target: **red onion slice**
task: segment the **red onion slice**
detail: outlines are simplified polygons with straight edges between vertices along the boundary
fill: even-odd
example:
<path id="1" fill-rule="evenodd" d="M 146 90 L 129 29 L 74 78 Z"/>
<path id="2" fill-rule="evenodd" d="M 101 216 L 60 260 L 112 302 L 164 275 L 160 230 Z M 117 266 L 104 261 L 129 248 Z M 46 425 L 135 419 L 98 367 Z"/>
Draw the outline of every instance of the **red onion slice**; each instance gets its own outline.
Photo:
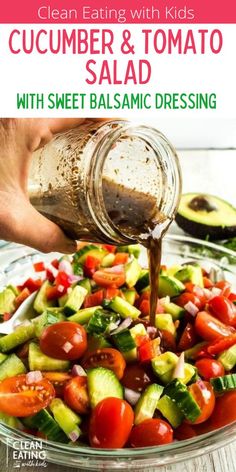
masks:
<path id="1" fill-rule="evenodd" d="M 87 375 L 85 371 L 82 366 L 78 365 L 74 364 L 76 365 L 73 365 L 71 372 L 72 376 L 81 376 L 86 377 Z"/>
<path id="2" fill-rule="evenodd" d="M 117 328 L 111 332 L 111 335 L 116 334 L 127 328 L 131 325 L 132 322 L 132 318 L 131 317 L 127 317 L 118 327 L 119 328 Z"/>
<path id="3" fill-rule="evenodd" d="M 196 316 L 199 311 L 199 309 L 195 304 L 190 301 L 188 303 L 184 305 L 184 309 L 194 317 Z"/>
<path id="4" fill-rule="evenodd" d="M 211 291 L 211 292 L 214 297 L 217 296 L 221 295 L 222 291 L 221 289 L 217 287 L 213 287 Z"/>
<path id="5" fill-rule="evenodd" d="M 128 388 L 125 388 L 124 391 L 124 396 L 127 401 L 133 406 L 135 406 L 141 395 L 141 393 L 140 393 Z"/>
<path id="6" fill-rule="evenodd" d="M 72 274 L 73 275 L 69 275 L 68 278 L 70 283 L 78 282 L 79 281 L 84 279 L 84 277 Z"/>
<path id="7" fill-rule="evenodd" d="M 59 268 L 58 266 L 59 271 L 65 272 L 68 275 L 73 275 L 73 269 L 71 264 L 68 260 L 62 259 L 59 263 Z"/>
<path id="8" fill-rule="evenodd" d="M 26 374 L 26 383 L 29 385 L 35 383 L 36 383 L 42 380 L 43 378 L 41 371 L 31 371 Z"/>
<path id="9" fill-rule="evenodd" d="M 174 379 L 177 378 L 183 379 L 184 377 L 184 352 L 182 352 L 178 359 L 178 361 L 174 370 L 172 378 Z"/>

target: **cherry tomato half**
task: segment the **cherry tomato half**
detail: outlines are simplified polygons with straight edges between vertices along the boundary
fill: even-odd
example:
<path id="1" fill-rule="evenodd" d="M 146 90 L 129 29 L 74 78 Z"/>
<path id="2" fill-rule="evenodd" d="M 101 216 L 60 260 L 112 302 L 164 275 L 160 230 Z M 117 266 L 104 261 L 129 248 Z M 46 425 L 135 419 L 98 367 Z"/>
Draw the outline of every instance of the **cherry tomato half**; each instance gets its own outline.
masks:
<path id="1" fill-rule="evenodd" d="M 134 419 L 134 414 L 130 405 L 124 400 L 118 398 L 108 397 L 99 402 L 94 409 L 92 413 L 89 430 L 89 439 L 91 447 L 102 448 L 122 448 L 126 443 L 129 437 L 132 427 Z"/>
<path id="2" fill-rule="evenodd" d="M 118 288 L 124 284 L 125 282 L 125 275 L 124 268 L 121 266 L 116 266 L 114 267 L 96 271 L 93 276 L 93 279 L 96 283 L 98 285 L 105 288 L 109 287 Z"/>
<path id="3" fill-rule="evenodd" d="M 191 348 L 192 347 L 196 344 L 197 338 L 194 327 L 191 323 L 187 323 L 187 324 L 180 338 L 177 348 L 178 351 L 184 351 Z"/>
<path id="4" fill-rule="evenodd" d="M 218 296 L 216 296 L 209 301 L 208 306 L 211 313 L 221 321 L 227 325 L 231 326 L 236 327 L 236 307 L 233 302 L 229 300 L 229 299 L 222 295 Z"/>
<path id="5" fill-rule="evenodd" d="M 67 321 L 63 321 L 54 324 L 45 328 L 41 336 L 40 341 L 40 347 L 43 353 L 51 357 L 64 360 L 74 360 L 80 358 L 84 353 L 87 347 L 87 337 L 84 327 L 76 323 Z"/>
<path id="6" fill-rule="evenodd" d="M 56 393 L 56 396 L 62 398 L 65 385 L 72 377 L 69 373 L 65 372 L 52 372 L 48 371 L 50 372 L 42 372 L 43 377 L 50 381 L 53 385 Z"/>
<path id="7" fill-rule="evenodd" d="M 118 350 L 111 348 L 101 348 L 87 354 L 82 361 L 82 366 L 86 369 L 97 367 L 102 367 L 107 368 L 113 371 L 116 375 L 118 379 L 122 379 L 126 365 L 126 363 L 122 355 Z"/>
<path id="8" fill-rule="evenodd" d="M 52 384 L 47 379 L 43 379 L 37 382 L 31 383 L 27 383 L 27 377 L 24 373 L 17 376 L 4 379 L 0 383 L 0 411 L 11 416 L 19 417 L 23 417 L 35 414 L 44 408 L 48 406 L 55 395 L 55 391 Z"/>
<path id="9" fill-rule="evenodd" d="M 210 383 L 205 381 L 199 381 L 192 384 L 188 387 L 189 392 L 190 392 L 201 409 L 201 413 L 199 417 L 193 422 L 185 421 L 193 424 L 198 424 L 202 423 L 208 419 L 211 415 L 214 409 L 215 405 L 215 397 L 213 389 Z"/>
<path id="10" fill-rule="evenodd" d="M 64 400 L 66 404 L 76 412 L 80 414 L 84 414 L 88 413 L 89 409 L 89 399 L 87 387 L 87 378 L 84 376 L 76 376 L 69 380 L 66 384 L 64 388 Z"/>
<path id="11" fill-rule="evenodd" d="M 224 376 L 225 372 L 223 365 L 218 361 L 214 359 L 207 358 L 203 358 L 194 363 L 197 368 L 200 376 L 205 380 L 209 380 L 214 377 Z"/>
<path id="12" fill-rule="evenodd" d="M 198 335 L 202 337 L 205 341 L 212 341 L 220 337 L 225 337 L 229 336 L 235 332 L 234 328 L 226 325 L 217 319 L 206 312 L 202 311 L 197 314 L 195 321 L 195 329 Z"/>
<path id="13" fill-rule="evenodd" d="M 156 446 L 171 443 L 173 440 L 173 431 L 170 425 L 166 422 L 160 419 L 148 419 L 133 427 L 129 440 L 131 447 L 137 448 L 138 447 L 143 447 Z"/>

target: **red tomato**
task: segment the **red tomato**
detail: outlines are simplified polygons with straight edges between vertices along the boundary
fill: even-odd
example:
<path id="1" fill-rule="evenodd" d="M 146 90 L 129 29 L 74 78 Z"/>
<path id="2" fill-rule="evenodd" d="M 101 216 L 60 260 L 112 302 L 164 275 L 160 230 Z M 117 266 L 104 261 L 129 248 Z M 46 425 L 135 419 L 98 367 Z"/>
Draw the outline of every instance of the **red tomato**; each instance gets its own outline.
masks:
<path id="1" fill-rule="evenodd" d="M 158 339 L 153 339 L 140 345 L 138 349 L 138 355 L 140 362 L 149 362 L 154 358 L 161 354 L 160 347 L 160 340 Z"/>
<path id="2" fill-rule="evenodd" d="M 167 422 L 160 419 L 148 419 L 133 427 L 129 440 L 131 447 L 137 448 L 140 447 L 145 447 L 156 446 L 171 443 L 173 440 L 173 431 L 171 427 Z"/>
<path id="3" fill-rule="evenodd" d="M 29 278 L 24 282 L 24 283 L 22 287 L 25 288 L 27 288 L 32 294 L 35 291 L 39 290 L 43 282 L 41 279 L 33 280 L 35 279 Z"/>
<path id="4" fill-rule="evenodd" d="M 56 300 L 66 293 L 68 291 L 65 288 L 59 291 L 57 287 L 58 286 L 48 286 L 46 290 L 46 296 L 47 300 Z"/>
<path id="5" fill-rule="evenodd" d="M 118 398 L 108 397 L 99 402 L 94 409 L 92 413 L 89 430 L 89 439 L 91 447 L 102 448 L 120 448 L 124 447 L 129 437 L 133 425 L 134 415 L 132 408 L 126 401 Z"/>
<path id="6" fill-rule="evenodd" d="M 204 288 L 208 288 L 208 289 L 213 287 L 214 285 L 212 281 L 207 277 L 205 277 L 207 276 L 203 277 Z"/>
<path id="7" fill-rule="evenodd" d="M 129 258 L 129 254 L 127 253 L 116 253 L 115 258 L 112 264 L 112 266 L 120 265 L 121 264 L 125 264 L 127 263 Z"/>
<path id="8" fill-rule="evenodd" d="M 171 351 L 175 352 L 176 350 L 176 340 L 174 335 L 168 331 L 166 330 L 158 330 L 161 340 L 161 346 L 164 351 Z"/>
<path id="9" fill-rule="evenodd" d="M 214 359 L 207 358 L 203 358 L 194 363 L 197 368 L 200 376 L 205 380 L 209 380 L 214 377 L 224 376 L 225 372 L 223 365 L 218 361 Z"/>
<path id="10" fill-rule="evenodd" d="M 17 356 L 21 358 L 22 360 L 26 360 L 28 358 L 29 350 L 29 342 L 30 341 L 26 342 L 18 347 L 16 351 Z"/>
<path id="11" fill-rule="evenodd" d="M 111 253 L 115 253 L 116 251 L 116 246 L 107 244 L 103 244 L 102 247 L 106 250 Z"/>
<path id="12" fill-rule="evenodd" d="M 51 265 L 55 268 L 58 269 L 59 265 L 59 260 L 57 259 L 53 259 L 55 260 L 51 261 Z"/>
<path id="13" fill-rule="evenodd" d="M 83 266 L 85 278 L 86 277 L 92 278 L 93 275 L 100 265 L 100 259 L 93 257 L 95 256 L 88 255 L 85 260 L 84 266 Z"/>
<path id="14" fill-rule="evenodd" d="M 33 383 L 27 383 L 27 376 L 24 374 L 4 379 L 0 383 L 0 411 L 11 416 L 19 417 L 23 417 L 35 414 L 42 409 L 47 407 L 55 396 L 55 391 L 52 384 L 46 379 L 41 380 Z"/>
<path id="15" fill-rule="evenodd" d="M 200 299 L 197 296 L 190 292 L 185 292 L 175 299 L 175 303 L 180 306 L 184 308 L 184 307 L 188 302 L 192 302 L 197 308 L 201 309 L 202 307 L 202 303 Z"/>
<path id="16" fill-rule="evenodd" d="M 15 298 L 14 303 L 16 309 L 28 298 L 31 293 L 28 288 L 24 288 L 19 295 Z"/>
<path id="17" fill-rule="evenodd" d="M 65 289 L 69 288 L 71 284 L 70 279 L 68 274 L 62 271 L 59 271 L 55 279 L 55 281 L 57 288 L 61 287 L 61 285 Z"/>
<path id="18" fill-rule="evenodd" d="M 231 288 L 231 284 L 227 281 L 220 281 L 216 283 L 215 286 L 216 287 L 222 290 L 221 296 L 222 295 L 228 298 L 229 294 L 230 296 Z"/>
<path id="19" fill-rule="evenodd" d="M 152 383 L 152 379 L 153 375 L 151 369 L 149 371 L 149 368 L 145 366 L 145 367 L 138 364 L 131 364 L 126 366 L 121 382 L 123 386 L 130 389 L 138 392 L 142 392 L 146 387 Z"/>
<path id="20" fill-rule="evenodd" d="M 37 262 L 33 264 L 33 265 L 35 272 L 41 272 L 45 270 L 45 266 L 44 262 L 40 261 L 42 262 Z"/>
<path id="21" fill-rule="evenodd" d="M 109 300 L 111 300 L 117 296 L 120 296 L 121 295 L 121 291 L 119 289 L 113 288 L 106 288 L 108 289 L 104 289 L 104 299 Z"/>
<path id="22" fill-rule="evenodd" d="M 195 430 L 191 425 L 186 423 L 182 423 L 181 425 L 174 430 L 174 438 L 180 441 L 190 439 L 197 436 L 197 432 Z"/>
<path id="23" fill-rule="evenodd" d="M 88 308 L 90 307 L 97 306 L 101 305 L 104 299 L 104 294 L 103 290 L 99 290 L 95 292 L 86 296 L 84 303 L 84 308 Z"/>
<path id="24" fill-rule="evenodd" d="M 149 316 L 150 312 L 150 301 L 146 299 L 146 300 L 144 299 L 139 305 L 139 309 L 141 312 L 142 316 L 147 317 Z"/>
<path id="25" fill-rule="evenodd" d="M 195 329 L 198 335 L 202 337 L 205 341 L 213 341 L 220 337 L 227 337 L 235 332 L 234 328 L 227 326 L 217 319 L 206 312 L 202 311 L 197 314 L 195 321 Z"/>
<path id="26" fill-rule="evenodd" d="M 76 376 L 69 380 L 65 385 L 63 394 L 65 403 L 76 412 L 80 414 L 87 414 L 89 411 L 89 399 L 87 387 L 87 378 L 84 376 Z"/>
<path id="27" fill-rule="evenodd" d="M 107 368 L 113 371 L 116 375 L 118 379 L 122 379 L 126 365 L 126 363 L 122 355 L 118 350 L 111 348 L 101 348 L 87 354 L 82 361 L 82 366 L 83 364 L 84 369 L 87 369 L 95 367 L 102 367 Z"/>
<path id="28" fill-rule="evenodd" d="M 192 347 L 196 344 L 197 338 L 194 327 L 191 323 L 187 323 L 187 324 L 180 338 L 177 348 L 178 351 L 184 351 L 191 348 Z"/>
<path id="29" fill-rule="evenodd" d="M 43 377 L 50 381 L 53 384 L 56 394 L 57 397 L 63 397 L 63 394 L 64 388 L 66 384 L 72 377 L 69 373 L 63 372 L 42 372 Z"/>
<path id="30" fill-rule="evenodd" d="M 188 292 L 194 294 L 199 300 L 201 303 L 202 304 L 198 307 L 201 309 L 203 308 L 205 304 L 207 299 L 204 291 L 203 288 L 202 288 L 191 283 L 187 283 L 185 284 L 186 292 Z M 197 303 L 196 306 L 198 306 Z"/>
<path id="31" fill-rule="evenodd" d="M 228 392 L 221 396 L 216 399 L 216 403 L 215 408 L 211 417 L 209 423 L 211 429 L 216 429 L 224 426 L 231 423 L 231 422 L 236 421 L 236 410 L 235 406 L 236 402 L 236 391 L 231 391 L 233 392 Z"/>
<path id="32" fill-rule="evenodd" d="M 218 296 L 216 296 L 209 301 L 208 306 L 211 313 L 221 321 L 227 325 L 231 326 L 236 327 L 236 307 L 233 302 L 229 300 L 229 299 L 222 295 Z"/>
<path id="33" fill-rule="evenodd" d="M 231 293 L 228 298 L 229 298 L 229 300 L 235 303 L 236 301 L 236 294 L 232 293 Z"/>
<path id="34" fill-rule="evenodd" d="M 54 358 L 65 360 L 74 360 L 80 358 L 84 353 L 87 347 L 87 335 L 85 329 L 80 325 L 76 323 L 67 321 L 62 321 L 49 326 L 45 328 L 41 336 L 40 341 L 40 347 L 43 353 Z"/>
<path id="35" fill-rule="evenodd" d="M 96 283 L 98 285 L 105 288 L 109 287 L 118 288 L 124 284 L 125 282 L 125 274 L 124 270 L 122 266 L 116 266 L 112 268 L 103 269 L 95 272 L 93 276 L 93 279 Z M 119 268 L 119 270 L 116 269 Z"/>
<path id="36" fill-rule="evenodd" d="M 11 313 L 5 312 L 3 315 L 3 320 L 4 322 L 10 320 L 13 315 L 13 313 Z"/>
<path id="37" fill-rule="evenodd" d="M 236 332 L 235 334 L 228 336 L 230 337 L 217 339 L 216 340 L 206 346 L 206 351 L 211 355 L 215 355 L 220 353 L 227 349 L 235 344 L 236 344 Z"/>
<path id="38" fill-rule="evenodd" d="M 199 406 L 201 410 L 201 415 L 193 422 L 189 422 L 192 424 L 199 424 L 207 420 L 211 415 L 214 409 L 215 405 L 215 397 L 213 389 L 210 383 L 205 381 L 199 381 L 192 384 L 187 388 L 192 395 Z"/>

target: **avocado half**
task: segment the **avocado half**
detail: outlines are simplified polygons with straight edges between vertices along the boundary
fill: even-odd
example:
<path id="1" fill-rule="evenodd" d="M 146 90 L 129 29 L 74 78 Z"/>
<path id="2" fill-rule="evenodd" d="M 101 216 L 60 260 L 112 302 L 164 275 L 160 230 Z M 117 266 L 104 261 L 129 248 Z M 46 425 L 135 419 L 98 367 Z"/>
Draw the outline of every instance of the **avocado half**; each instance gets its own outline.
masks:
<path id="1" fill-rule="evenodd" d="M 212 240 L 216 240 L 225 239 L 236 236 L 236 209 L 229 203 L 217 197 L 206 194 L 189 193 L 182 195 L 176 218 L 176 223 L 186 232 L 196 237 L 203 238 L 207 237 Z"/>

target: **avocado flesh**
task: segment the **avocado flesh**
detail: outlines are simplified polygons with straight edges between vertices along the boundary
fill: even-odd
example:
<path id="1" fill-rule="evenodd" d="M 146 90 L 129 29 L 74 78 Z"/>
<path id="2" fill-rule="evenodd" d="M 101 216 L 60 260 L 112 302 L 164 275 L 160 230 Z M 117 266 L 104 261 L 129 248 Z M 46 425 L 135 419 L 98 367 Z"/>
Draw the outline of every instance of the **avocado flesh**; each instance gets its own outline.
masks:
<path id="1" fill-rule="evenodd" d="M 196 237 L 204 238 L 207 236 L 212 240 L 216 240 L 225 239 L 236 236 L 236 209 L 227 202 L 217 197 L 205 194 L 190 193 L 188 194 L 183 194 L 181 198 L 179 208 L 176 217 L 176 223 L 186 232 Z M 199 207 L 197 204 L 199 201 Z"/>

